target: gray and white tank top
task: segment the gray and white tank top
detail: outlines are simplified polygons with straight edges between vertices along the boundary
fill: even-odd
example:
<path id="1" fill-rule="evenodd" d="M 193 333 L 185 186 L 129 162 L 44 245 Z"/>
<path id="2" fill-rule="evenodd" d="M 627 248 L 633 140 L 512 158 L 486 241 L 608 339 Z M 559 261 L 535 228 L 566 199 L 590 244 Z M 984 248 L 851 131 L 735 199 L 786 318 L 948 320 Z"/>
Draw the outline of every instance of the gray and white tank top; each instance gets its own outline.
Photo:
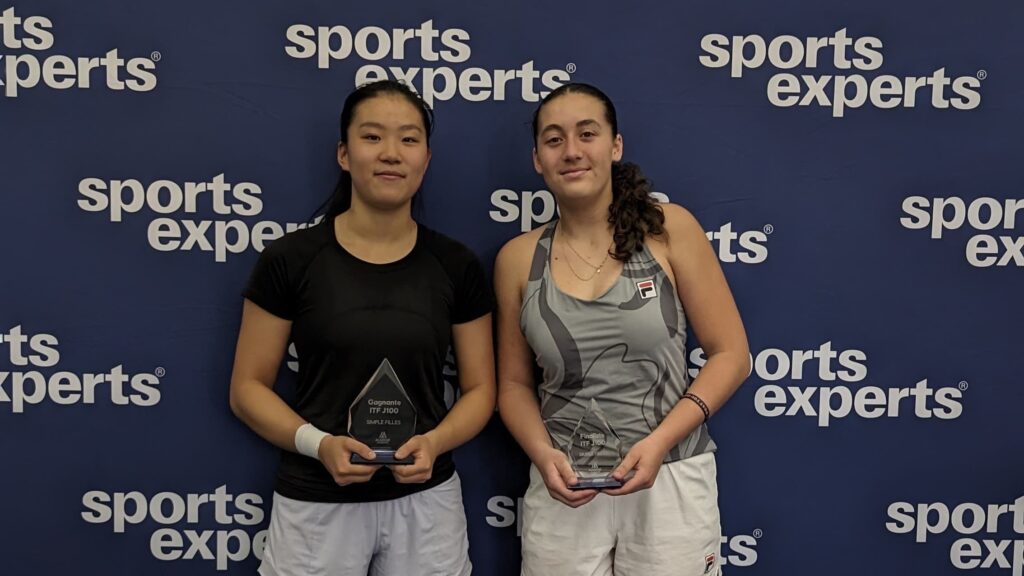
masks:
<path id="1" fill-rule="evenodd" d="M 549 266 L 551 246 L 557 220 L 547 225 L 537 244 L 521 309 L 520 325 L 542 371 L 542 380 L 538 386 L 541 414 L 556 446 L 569 446 L 564 426 L 555 426 L 553 422 L 576 422 L 582 418 L 594 400 L 625 447 L 623 453 L 654 430 L 677 403 L 690 384 L 686 364 L 686 320 L 682 306 L 666 273 L 645 245 L 625 263 L 621 275 L 607 292 L 594 300 L 581 300 L 563 292 L 555 285 Z M 712 451 L 716 448 L 704 424 L 666 454 L 665 463 Z"/>

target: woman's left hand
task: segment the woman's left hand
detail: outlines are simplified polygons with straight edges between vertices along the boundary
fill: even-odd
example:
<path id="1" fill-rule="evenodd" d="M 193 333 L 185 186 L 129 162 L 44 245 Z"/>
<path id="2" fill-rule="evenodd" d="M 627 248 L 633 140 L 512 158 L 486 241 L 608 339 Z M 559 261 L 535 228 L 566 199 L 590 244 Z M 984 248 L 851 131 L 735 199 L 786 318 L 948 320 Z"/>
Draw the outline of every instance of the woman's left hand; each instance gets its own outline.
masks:
<path id="1" fill-rule="evenodd" d="M 396 458 L 404 458 L 411 455 L 414 459 L 413 464 L 403 465 L 389 465 L 396 481 L 400 483 L 421 483 L 431 479 L 433 464 L 437 454 L 437 448 L 433 440 L 428 434 L 413 436 L 395 452 Z"/>
<path id="2" fill-rule="evenodd" d="M 628 494 L 649 488 L 653 486 L 668 449 L 653 436 L 648 436 L 633 446 L 620 464 L 611 475 L 616 479 L 624 482 L 623 486 L 615 489 L 603 489 L 603 493 L 614 496 L 618 496 Z"/>

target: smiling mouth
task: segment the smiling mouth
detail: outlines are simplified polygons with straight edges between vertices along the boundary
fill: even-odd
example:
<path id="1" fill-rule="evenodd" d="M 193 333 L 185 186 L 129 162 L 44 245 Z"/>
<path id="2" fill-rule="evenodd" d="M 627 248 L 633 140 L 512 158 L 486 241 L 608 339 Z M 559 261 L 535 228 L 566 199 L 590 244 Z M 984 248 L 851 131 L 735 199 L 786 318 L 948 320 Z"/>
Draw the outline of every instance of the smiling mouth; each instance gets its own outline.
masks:
<path id="1" fill-rule="evenodd" d="M 573 169 L 560 172 L 561 176 L 567 176 L 572 177 L 581 175 L 590 169 L 584 168 L 576 168 L 578 169 Z"/>

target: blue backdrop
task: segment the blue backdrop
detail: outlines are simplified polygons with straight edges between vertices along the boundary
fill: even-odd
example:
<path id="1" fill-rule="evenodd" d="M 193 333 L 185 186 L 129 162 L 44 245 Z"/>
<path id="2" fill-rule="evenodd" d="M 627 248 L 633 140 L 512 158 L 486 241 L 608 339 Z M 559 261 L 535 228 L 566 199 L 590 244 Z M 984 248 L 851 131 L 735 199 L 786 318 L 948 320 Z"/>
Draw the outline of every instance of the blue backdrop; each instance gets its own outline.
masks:
<path id="1" fill-rule="evenodd" d="M 540 96 L 566 80 L 589 82 L 605 89 L 618 105 L 627 158 L 642 165 L 662 197 L 693 210 L 710 235 L 741 309 L 754 357 L 753 374 L 711 425 L 718 445 L 726 573 L 771 575 L 956 574 L 963 570 L 1020 576 L 1024 570 L 1024 426 L 1020 420 L 1024 275 L 1024 195 L 1019 174 L 1024 126 L 1020 3 L 792 1 L 578 3 L 466 1 L 386 3 L 195 1 L 164 3 L 53 0 L 0 3 L 0 304 L 0 443 L 5 459 L 0 480 L 0 549 L 6 574 L 252 574 L 262 553 L 277 452 L 229 414 L 227 391 L 244 281 L 264 244 L 307 220 L 334 187 L 337 118 L 344 96 L 359 82 L 386 76 L 407 80 L 436 106 L 437 122 L 421 220 L 469 245 L 489 268 L 502 242 L 553 217 L 555 204 L 531 166 L 529 118 Z M 518 502 L 525 489 L 527 461 L 496 418 L 481 436 L 458 451 L 477 574 L 518 575 Z M 704 362 L 697 348 L 690 355 L 692 371 Z M 281 382 L 286 390 L 294 372 L 283 366 Z"/>

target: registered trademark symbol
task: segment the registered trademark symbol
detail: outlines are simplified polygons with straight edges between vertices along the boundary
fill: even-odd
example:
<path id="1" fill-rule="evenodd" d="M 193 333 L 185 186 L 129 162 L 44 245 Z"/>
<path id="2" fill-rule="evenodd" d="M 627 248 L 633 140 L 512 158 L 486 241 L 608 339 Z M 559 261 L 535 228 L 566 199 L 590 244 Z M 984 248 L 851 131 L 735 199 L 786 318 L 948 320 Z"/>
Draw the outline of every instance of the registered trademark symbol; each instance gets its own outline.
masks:
<path id="1" fill-rule="evenodd" d="M 576 64 L 574 63 L 568 63 L 565 68 L 567 72 L 571 74 L 576 72 L 577 68 Z"/>
<path id="2" fill-rule="evenodd" d="M 158 377 L 164 377 L 166 374 L 166 370 L 162 367 L 158 367 L 154 370 L 154 374 Z"/>
<path id="3" fill-rule="evenodd" d="M 162 56 L 160 52 L 159 51 L 155 51 L 150 54 L 150 59 L 155 62 L 159 62 L 161 60 Z"/>
<path id="4" fill-rule="evenodd" d="M 774 226 L 770 224 L 766 224 L 763 228 L 764 233 L 768 235 L 771 235 L 774 231 Z"/>
<path id="5" fill-rule="evenodd" d="M 966 391 L 969 387 L 969 383 L 966 381 L 960 381 L 958 384 L 958 388 L 962 391 Z"/>
<path id="6" fill-rule="evenodd" d="M 984 80 L 986 79 L 988 74 L 986 70 L 983 69 L 978 71 L 976 75 L 979 80 Z"/>
<path id="7" fill-rule="evenodd" d="M 755 539 L 761 539 L 763 535 L 763 531 L 760 529 L 756 529 L 753 531 L 753 535 Z"/>

